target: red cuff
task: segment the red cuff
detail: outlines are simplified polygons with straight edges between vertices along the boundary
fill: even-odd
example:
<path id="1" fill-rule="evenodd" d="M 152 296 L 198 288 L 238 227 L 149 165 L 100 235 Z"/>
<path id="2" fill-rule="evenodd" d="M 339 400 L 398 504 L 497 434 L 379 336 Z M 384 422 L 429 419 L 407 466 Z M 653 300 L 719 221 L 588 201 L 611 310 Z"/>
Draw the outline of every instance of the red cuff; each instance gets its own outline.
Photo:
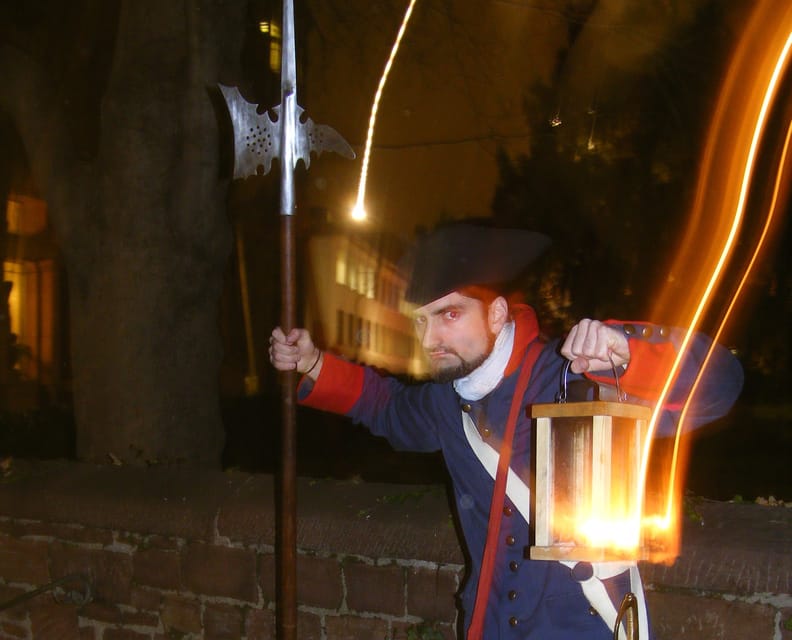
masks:
<path id="1" fill-rule="evenodd" d="M 660 393 L 676 358 L 676 350 L 671 342 L 655 343 L 650 343 L 640 339 L 630 338 L 629 343 L 631 357 L 627 369 L 620 377 L 620 385 L 623 391 L 629 394 L 649 400 L 656 400 Z M 586 374 L 590 379 L 613 386 L 614 382 L 612 375 L 604 375 Z"/>
<path id="2" fill-rule="evenodd" d="M 301 405 L 339 414 L 347 414 L 358 400 L 362 392 L 364 376 L 364 367 L 349 362 L 325 351 L 319 376 L 306 396 L 300 398 L 299 403 Z M 306 377 L 302 378 L 300 385 L 306 384 Z"/>

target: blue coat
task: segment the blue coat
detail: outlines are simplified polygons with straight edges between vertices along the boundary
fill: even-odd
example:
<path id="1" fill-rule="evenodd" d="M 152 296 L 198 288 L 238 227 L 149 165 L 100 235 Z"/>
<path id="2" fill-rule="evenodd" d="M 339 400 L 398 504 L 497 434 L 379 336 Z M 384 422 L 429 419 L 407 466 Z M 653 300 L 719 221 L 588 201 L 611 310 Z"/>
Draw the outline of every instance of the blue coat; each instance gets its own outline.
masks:
<path id="1" fill-rule="evenodd" d="M 298 392 L 301 404 L 346 414 L 388 440 L 396 450 L 442 451 L 452 483 L 457 512 L 469 558 L 469 572 L 460 596 L 465 631 L 470 624 L 486 537 L 494 482 L 472 451 L 461 426 L 461 410 L 470 413 L 482 437 L 497 450 L 505 425 L 523 356 L 528 345 L 539 338 L 535 314 L 530 307 L 515 308 L 516 335 L 512 358 L 500 386 L 478 402 L 462 401 L 450 383 L 406 385 L 371 368 L 355 365 L 327 354 L 317 383 L 304 379 Z M 484 639 L 506 638 L 548 640 L 611 640 L 612 632 L 592 608 L 568 568 L 557 562 L 526 559 L 531 542 L 529 526 L 507 496 L 502 518 L 497 557 L 485 622 Z M 680 331 L 639 323 L 610 323 L 626 332 L 631 347 L 631 361 L 620 382 L 630 401 L 648 402 L 664 379 L 662 373 L 675 354 L 681 337 Z M 693 428 L 726 414 L 742 388 L 742 370 L 737 360 L 725 349 L 716 346 L 707 375 L 697 392 L 695 405 L 686 418 L 686 425 Z M 565 360 L 558 352 L 558 342 L 546 343 L 534 365 L 531 380 L 522 401 L 524 406 L 555 401 Z M 678 414 L 710 342 L 704 335 L 696 335 L 658 426 L 658 432 L 673 433 Z M 511 468 L 531 487 L 532 420 L 524 410 L 516 426 Z M 626 572 L 607 581 L 607 589 L 617 606 L 631 586 Z M 613 383 L 609 375 L 597 380 Z M 570 373 L 569 381 L 582 378 Z"/>

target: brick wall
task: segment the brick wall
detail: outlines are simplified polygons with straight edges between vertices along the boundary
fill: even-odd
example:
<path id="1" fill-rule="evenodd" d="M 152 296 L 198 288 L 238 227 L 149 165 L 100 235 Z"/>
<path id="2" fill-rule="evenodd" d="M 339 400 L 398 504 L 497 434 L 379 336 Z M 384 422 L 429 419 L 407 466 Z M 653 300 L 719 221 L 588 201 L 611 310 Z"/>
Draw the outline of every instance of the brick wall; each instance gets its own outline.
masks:
<path id="1" fill-rule="evenodd" d="M 272 477 L 261 475 L 211 473 L 177 469 L 140 469 L 49 463 L 22 467 L 0 487 L 0 605 L 65 575 L 88 575 L 93 591 L 89 604 L 66 601 L 49 591 L 0 613 L 0 639 L 102 640 L 275 638 L 277 592 Z M 298 638 L 307 639 L 455 638 L 455 595 L 463 575 L 463 566 L 443 487 L 408 487 L 300 480 L 298 543 Z M 431 516 L 414 522 L 422 512 Z"/>
<path id="2" fill-rule="evenodd" d="M 103 467 L 62 463 L 19 466 L 0 486 L 0 605 L 63 576 L 77 573 L 88 576 L 93 590 L 90 602 L 80 603 L 63 596 L 82 595 L 70 583 L 54 595 L 50 590 L 0 613 L 0 639 L 105 640 L 275 638 L 276 592 L 272 477 L 260 475 L 196 472 L 184 469 Z M 455 594 L 463 577 L 463 560 L 443 488 L 300 480 L 298 491 L 298 637 L 302 640 L 455 638 Z M 687 525 L 681 559 L 671 567 L 647 565 L 642 569 L 658 639 L 699 638 L 791 640 L 792 602 L 792 509 L 704 502 L 699 519 Z"/>

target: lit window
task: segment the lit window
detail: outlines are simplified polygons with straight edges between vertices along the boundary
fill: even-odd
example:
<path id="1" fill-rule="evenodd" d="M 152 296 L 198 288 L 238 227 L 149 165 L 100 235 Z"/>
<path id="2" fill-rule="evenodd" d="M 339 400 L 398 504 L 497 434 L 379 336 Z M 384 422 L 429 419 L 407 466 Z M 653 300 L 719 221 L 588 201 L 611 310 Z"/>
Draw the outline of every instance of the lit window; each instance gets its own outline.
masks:
<path id="1" fill-rule="evenodd" d="M 279 72 L 281 68 L 281 46 L 279 41 L 273 40 L 270 44 L 269 66 L 271 71 L 275 72 Z"/>
<path id="2" fill-rule="evenodd" d="M 342 253 L 338 253 L 336 260 L 336 274 L 335 278 L 337 284 L 346 284 L 346 262 Z"/>
<path id="3" fill-rule="evenodd" d="M 280 71 L 281 63 L 281 37 L 280 26 L 276 23 L 268 21 L 259 21 L 259 28 L 260 32 L 270 36 L 269 61 L 269 66 L 272 72 L 276 72 Z"/>
<path id="4" fill-rule="evenodd" d="M 350 265 L 348 272 L 349 279 L 347 284 L 353 291 L 357 291 L 357 270 L 354 265 Z"/>

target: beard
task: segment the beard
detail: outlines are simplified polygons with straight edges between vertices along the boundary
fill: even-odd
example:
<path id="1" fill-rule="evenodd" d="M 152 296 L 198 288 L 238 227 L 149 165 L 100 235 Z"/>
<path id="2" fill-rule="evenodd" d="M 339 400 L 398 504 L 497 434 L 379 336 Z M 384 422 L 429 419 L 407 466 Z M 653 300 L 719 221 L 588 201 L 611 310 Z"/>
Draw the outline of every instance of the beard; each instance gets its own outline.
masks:
<path id="1" fill-rule="evenodd" d="M 470 360 L 464 360 L 459 354 L 452 350 L 448 350 L 448 353 L 455 355 L 459 358 L 459 363 L 455 365 L 450 365 L 446 367 L 438 369 L 432 372 L 432 378 L 435 383 L 448 383 L 467 376 L 483 364 L 491 354 L 495 344 L 496 336 L 492 333 L 489 337 L 489 343 L 485 352 Z"/>

